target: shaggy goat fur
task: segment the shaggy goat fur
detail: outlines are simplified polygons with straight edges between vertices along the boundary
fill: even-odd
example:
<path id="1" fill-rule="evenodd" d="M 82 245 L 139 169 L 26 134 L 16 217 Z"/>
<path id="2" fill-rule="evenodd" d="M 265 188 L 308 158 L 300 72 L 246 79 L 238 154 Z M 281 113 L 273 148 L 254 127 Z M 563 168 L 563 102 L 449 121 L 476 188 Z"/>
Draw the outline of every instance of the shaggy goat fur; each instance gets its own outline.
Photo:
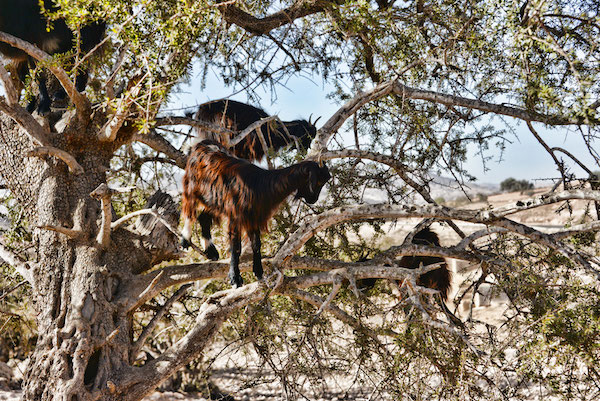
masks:
<path id="1" fill-rule="evenodd" d="M 252 243 L 253 257 L 253 271 L 258 279 L 262 279 L 262 266 L 260 250 L 260 232 L 267 229 L 268 222 L 279 206 L 291 193 L 296 192 L 296 198 L 303 198 L 309 203 L 316 202 L 323 186 L 330 179 L 330 174 L 326 166 L 321 167 L 315 162 L 305 161 L 286 168 L 271 170 L 265 170 L 248 161 L 234 157 L 221 145 L 213 141 L 206 140 L 195 145 L 188 159 L 183 180 L 182 214 L 184 219 L 183 240 L 181 244 L 185 247 L 189 246 L 193 224 L 197 216 L 211 223 L 213 219 L 227 218 L 229 225 L 229 234 L 231 257 L 229 277 L 232 284 L 237 287 L 243 284 L 238 267 L 241 250 L 241 234 L 246 233 Z M 203 237 L 208 243 L 206 255 L 217 260 L 218 254 L 210 238 L 210 223 L 207 228 L 203 224 Z"/>
<path id="2" fill-rule="evenodd" d="M 232 100 L 225 99 L 211 102 L 200 105 L 194 116 L 197 119 L 213 123 L 235 131 L 242 131 L 253 123 L 269 116 L 264 110 L 253 106 Z M 261 128 L 267 147 L 275 151 L 290 144 L 294 147 L 297 140 L 302 148 L 307 149 L 316 134 L 316 128 L 311 122 L 304 120 L 294 120 L 287 122 L 274 121 L 264 124 Z M 235 156 L 252 161 L 261 161 L 265 153 L 256 130 L 246 136 L 243 140 L 233 147 L 232 151 Z M 220 136 L 204 129 L 197 129 L 197 136 L 199 140 L 209 139 L 220 143 Z"/>
<path id="3" fill-rule="evenodd" d="M 49 23 L 46 17 L 42 15 L 38 0 L 0 0 L 0 30 L 35 45 L 49 54 L 66 53 L 73 50 L 75 35 L 67 26 L 64 19 L 57 19 Z M 3 42 L 0 42 L 0 54 L 13 61 L 13 69 L 18 75 L 20 81 L 24 82 L 29 68 L 35 68 L 35 61 L 23 51 Z M 80 40 L 79 47 L 82 52 L 86 53 L 99 44 L 104 36 L 105 22 L 95 22 L 83 27 L 80 32 Z M 38 113 L 44 115 L 50 111 L 51 100 L 46 87 L 46 79 L 43 73 L 38 76 L 39 97 Z M 78 91 L 83 91 L 87 83 L 87 71 L 79 71 L 76 78 L 75 86 Z M 50 0 L 43 0 L 44 9 L 50 12 L 55 12 L 59 8 Z M 35 98 L 27 106 L 27 111 L 32 112 L 36 103 Z M 56 94 L 56 97 L 65 96 L 64 91 Z M 51 30 L 46 29 L 50 26 Z"/>

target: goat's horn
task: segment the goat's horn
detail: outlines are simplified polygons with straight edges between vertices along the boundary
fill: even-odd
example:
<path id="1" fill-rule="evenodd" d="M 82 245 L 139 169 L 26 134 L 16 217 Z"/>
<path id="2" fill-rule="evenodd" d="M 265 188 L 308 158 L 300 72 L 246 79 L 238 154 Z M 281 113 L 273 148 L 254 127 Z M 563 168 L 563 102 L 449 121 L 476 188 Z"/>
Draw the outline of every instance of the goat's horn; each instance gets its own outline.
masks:
<path id="1" fill-rule="evenodd" d="M 308 124 L 310 125 L 314 125 L 311 123 L 312 116 L 312 112 L 309 116 L 308 120 Z"/>
<path id="2" fill-rule="evenodd" d="M 322 116 L 320 116 L 311 124 L 314 126 L 316 126 L 316 124 L 318 121 Z"/>

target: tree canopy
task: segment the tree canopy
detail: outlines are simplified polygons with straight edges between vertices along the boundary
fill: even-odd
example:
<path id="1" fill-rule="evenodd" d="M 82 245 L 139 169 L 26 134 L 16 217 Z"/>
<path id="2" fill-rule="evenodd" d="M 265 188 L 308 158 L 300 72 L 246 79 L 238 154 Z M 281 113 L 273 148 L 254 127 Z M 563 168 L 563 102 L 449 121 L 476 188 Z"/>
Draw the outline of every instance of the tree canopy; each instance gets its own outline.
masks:
<path id="1" fill-rule="evenodd" d="M 20 102 L 15 77 L 0 69 L 5 95 L 0 99 L 0 174 L 10 226 L 0 237 L 6 289 L 19 288 L 17 303 L 30 298 L 35 314 L 37 339 L 24 384 L 25 400 L 139 400 L 186 365 L 197 363 L 204 375 L 211 375 L 210 345 L 236 344 L 233 364 L 240 369 L 252 352 L 264 381 L 278 379 L 289 398 L 325 396 L 336 387 L 326 378 L 344 376 L 350 384 L 338 391 L 386 399 L 515 399 L 550 396 L 597 400 L 600 318 L 598 241 L 600 193 L 596 174 L 600 164 L 597 143 L 600 100 L 600 3 L 596 0 L 430 0 L 363 0 L 201 1 L 179 0 L 56 0 L 57 11 L 43 10 L 49 22 L 61 17 L 76 34 L 90 21 L 105 20 L 109 29 L 102 45 L 73 59 L 48 54 L 1 31 L 0 40 L 22 49 L 37 60 L 37 74 L 48 74 L 66 90 L 69 103 L 46 117 L 28 114 Z M 260 105 L 259 89 L 276 95 L 292 77 L 305 77 L 329 84 L 340 109 L 324 117 L 309 149 L 269 155 L 278 167 L 306 159 L 328 163 L 333 177 L 319 203 L 312 207 L 292 200 L 281 207 L 262 243 L 267 278 L 232 290 L 225 283 L 228 262 L 205 262 L 201 251 L 184 253 L 177 245 L 179 237 L 177 203 L 154 191 L 178 189 L 193 127 L 228 137 L 241 134 L 168 108 L 170 99 L 199 77 L 203 86 L 209 74 L 219 76 L 228 93 L 235 91 Z M 474 148 L 486 159 L 503 151 L 521 123 L 553 162 L 559 177 L 547 193 L 503 205 L 482 204 L 476 209 L 437 204 L 430 188 L 438 175 L 451 176 L 465 194 L 473 177 L 464 164 Z M 436 266 L 409 270 L 393 265 L 403 255 L 449 257 L 470 266 L 455 274 L 455 293 L 446 312 L 436 290 L 416 285 L 418 276 Z M 523 212 L 560 205 L 571 213 L 564 226 L 549 233 L 520 219 Z M 587 165 L 572 150 L 548 145 L 539 129 L 582 138 L 595 165 Z M 443 246 L 412 244 L 409 239 L 420 228 L 432 224 L 449 235 Z M 477 316 L 475 298 L 502 298 L 494 323 Z M 411 226 L 405 243 L 380 244 L 390 221 Z M 87 63 L 94 65 L 86 92 L 76 92 L 72 77 Z M 360 291 L 356 280 L 382 278 L 373 289 Z M 154 340 L 166 319 L 173 328 L 165 339 Z M 581 178 L 572 172 L 575 165 L 590 174 Z M 153 209 L 149 198 L 165 203 Z M 250 262 L 243 262 L 241 271 L 250 272 Z M 221 99 L 222 93 L 208 93 L 210 99 Z M 377 203 L 368 199 L 375 190 Z"/>

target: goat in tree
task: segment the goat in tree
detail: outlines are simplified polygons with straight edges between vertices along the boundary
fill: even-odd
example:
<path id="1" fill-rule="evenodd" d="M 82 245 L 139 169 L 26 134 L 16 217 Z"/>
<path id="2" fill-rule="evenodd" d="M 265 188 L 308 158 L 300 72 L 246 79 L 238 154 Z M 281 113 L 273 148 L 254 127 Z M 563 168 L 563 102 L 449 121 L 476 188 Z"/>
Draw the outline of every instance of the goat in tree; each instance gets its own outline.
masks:
<path id="1" fill-rule="evenodd" d="M 67 25 L 64 19 L 58 19 L 49 24 L 47 19 L 42 14 L 39 0 L 0 0 L 0 31 L 7 33 L 35 45 L 49 54 L 65 53 L 73 50 L 75 35 Z M 24 83 L 28 70 L 35 67 L 35 61 L 23 51 L 4 42 L 0 42 L 0 54 L 13 61 L 13 71 L 17 74 L 20 81 Z M 106 26 L 105 22 L 99 21 L 81 27 L 79 49 L 86 54 L 102 41 Z M 42 72 L 37 79 L 40 99 L 37 110 L 39 114 L 44 115 L 50 112 L 51 100 L 46 85 L 46 78 Z M 75 84 L 77 90 L 81 92 L 86 88 L 88 76 L 87 71 L 80 70 L 77 74 Z M 43 9 L 55 13 L 59 8 L 50 0 L 43 0 Z M 27 106 L 28 112 L 33 112 L 37 101 L 33 99 Z M 59 91 L 54 97 L 60 98 L 66 95 L 64 91 Z M 49 26 L 53 29 L 48 30 Z"/>
<path id="2" fill-rule="evenodd" d="M 194 115 L 195 119 L 201 120 L 213 123 L 235 131 L 242 131 L 255 122 L 270 116 L 264 110 L 247 104 L 232 100 L 223 99 L 206 103 L 199 106 Z M 275 121 L 265 124 L 262 129 L 267 148 L 277 150 L 290 144 L 294 146 L 297 140 L 302 148 L 307 149 L 316 134 L 315 123 L 318 119 L 314 122 L 303 120 L 296 120 L 285 122 Z M 252 161 L 261 161 L 265 153 L 257 132 L 253 131 L 240 142 L 233 147 L 232 151 L 235 156 Z M 198 140 L 208 139 L 222 143 L 220 136 L 204 129 L 197 129 Z"/>
<path id="3" fill-rule="evenodd" d="M 269 116 L 264 110 L 235 100 L 222 99 L 205 103 L 199 106 L 193 116 L 196 119 L 213 123 L 235 131 L 242 131 L 252 124 Z M 297 142 L 303 148 L 309 148 L 311 140 L 316 136 L 316 123 L 318 119 L 314 122 L 303 120 L 295 120 L 287 122 L 274 121 L 265 125 L 261 130 L 268 148 L 278 150 L 290 144 L 295 147 Z M 235 156 L 251 161 L 259 161 L 263 159 L 265 153 L 256 130 L 249 134 L 231 150 Z M 202 236 L 205 240 L 206 257 L 216 261 L 219 257 L 218 252 L 212 243 L 210 231 L 213 219 L 211 215 L 201 212 L 197 217 L 201 227 Z M 205 129 L 196 129 L 197 141 L 211 140 L 222 143 L 221 136 Z"/>
<path id="4" fill-rule="evenodd" d="M 261 230 L 266 230 L 268 222 L 279 206 L 291 193 L 296 192 L 296 199 L 302 198 L 311 204 L 316 202 L 323 186 L 331 177 L 328 168 L 311 161 L 304 161 L 283 169 L 266 170 L 257 166 L 250 162 L 233 156 L 220 144 L 208 139 L 195 145 L 188 159 L 183 180 L 182 212 L 184 223 L 182 246 L 186 249 L 190 244 L 192 227 L 198 213 L 212 219 L 226 217 L 228 221 L 231 258 L 229 276 L 232 285 L 239 288 L 243 283 L 238 267 L 241 250 L 241 234 L 246 233 L 251 242 L 253 254 L 253 271 L 258 280 L 262 279 L 261 242 Z M 208 229 L 209 237 L 203 236 L 218 259 L 218 253 L 210 240 L 210 225 Z"/>
<path id="5" fill-rule="evenodd" d="M 404 256 L 398 260 L 396 265 L 403 268 L 416 269 L 422 265 L 425 266 L 435 264 L 441 264 L 440 267 L 421 275 L 417 280 L 417 285 L 438 290 L 443 300 L 447 301 L 451 285 L 451 273 L 444 258 L 433 256 Z M 438 235 L 428 227 L 426 227 L 416 233 L 412 240 L 413 244 L 421 245 L 440 246 L 440 241 Z M 363 289 L 369 289 L 374 286 L 376 279 L 373 278 L 360 280 L 359 286 Z M 360 261 L 366 261 L 365 257 Z"/>

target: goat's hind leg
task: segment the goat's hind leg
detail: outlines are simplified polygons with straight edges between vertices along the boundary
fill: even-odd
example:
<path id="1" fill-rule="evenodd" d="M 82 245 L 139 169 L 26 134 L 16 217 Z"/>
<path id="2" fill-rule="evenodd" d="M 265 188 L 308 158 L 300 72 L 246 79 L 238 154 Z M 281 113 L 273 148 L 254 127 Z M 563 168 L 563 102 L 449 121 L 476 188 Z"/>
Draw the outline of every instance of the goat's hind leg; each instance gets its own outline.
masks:
<path id="1" fill-rule="evenodd" d="M 201 228 L 202 236 L 204 240 L 205 253 L 207 258 L 214 261 L 219 260 L 219 254 L 217 249 L 212 241 L 211 232 L 211 228 L 213 220 L 213 216 L 206 212 L 201 212 L 197 219 L 200 224 Z"/>
<path id="2" fill-rule="evenodd" d="M 229 276 L 230 282 L 233 287 L 238 288 L 243 285 L 243 281 L 240 274 L 239 267 L 239 260 L 241 252 L 241 238 L 239 230 L 236 228 L 229 227 L 230 251 L 231 254 Z"/>
<path id="3" fill-rule="evenodd" d="M 253 255 L 253 271 L 255 275 L 258 280 L 262 280 L 263 276 L 262 260 L 261 255 L 261 238 L 260 231 L 255 231 L 249 234 L 252 247 Z"/>

